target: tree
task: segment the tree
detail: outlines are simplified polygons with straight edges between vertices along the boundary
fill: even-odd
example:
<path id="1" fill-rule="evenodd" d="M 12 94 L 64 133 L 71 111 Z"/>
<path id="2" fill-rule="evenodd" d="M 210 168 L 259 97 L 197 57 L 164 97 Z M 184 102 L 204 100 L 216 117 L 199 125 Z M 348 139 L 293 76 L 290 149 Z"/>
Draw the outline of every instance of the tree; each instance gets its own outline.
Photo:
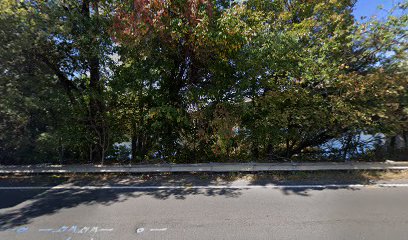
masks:
<path id="1" fill-rule="evenodd" d="M 67 139 L 61 140 L 71 142 L 80 140 L 81 144 L 75 144 L 82 156 L 94 162 L 99 161 L 103 163 L 104 155 L 109 145 L 109 135 L 106 117 L 107 113 L 104 96 L 108 72 L 102 71 L 102 66 L 107 67 L 110 61 L 109 56 L 112 52 L 111 38 L 108 34 L 108 28 L 110 19 L 111 5 L 107 2 L 85 0 L 68 2 L 62 1 L 24 1 L 20 2 L 12 1 L 2 1 L 2 21 L 12 20 L 6 24 L 2 24 L 5 38 L 2 50 L 9 54 L 2 58 L 5 59 L 4 72 L 12 68 L 17 68 L 23 62 L 30 62 L 32 68 L 37 71 L 36 76 L 42 80 L 44 74 L 55 78 L 69 100 L 65 109 L 69 111 L 66 116 L 71 118 L 63 128 L 74 130 L 74 133 L 66 134 Z M 12 60 L 5 60 L 9 56 Z M 82 134 L 75 133 L 80 130 Z M 13 77 L 19 77 L 16 73 Z"/>
<path id="2" fill-rule="evenodd" d="M 101 0 L 51 1 L 27 0 L 23 1 L 5 0 L 0 3 L 0 90 L 3 95 L 0 105 L 0 161 L 27 163 L 42 160 L 103 163 L 105 159 L 115 159 L 114 147 L 130 141 L 133 162 L 156 161 L 186 162 L 310 158 L 341 159 L 374 154 L 360 136 L 384 134 L 392 140 L 396 135 L 406 136 L 407 120 L 407 15 L 390 15 L 383 22 L 374 18 L 360 23 L 352 15 L 354 0 L 305 1 L 301 0 L 253 0 L 243 1 L 185 0 L 170 1 L 148 0 L 105 1 Z M 406 2 L 398 6 L 404 10 L 408 6 Z M 334 142 L 341 147 L 326 147 Z"/>
<path id="3" fill-rule="evenodd" d="M 187 145 L 181 139 L 188 139 L 190 134 L 197 134 L 189 112 L 207 105 L 210 97 L 207 91 L 211 88 L 217 91 L 226 84 L 213 87 L 222 82 L 225 78 L 220 79 L 215 73 L 222 66 L 230 68 L 228 61 L 223 55 L 237 47 L 220 39 L 226 37 L 225 29 L 221 21 L 226 15 L 212 1 L 193 1 L 188 0 L 167 2 L 155 1 L 137 1 L 122 5 L 117 14 L 115 25 L 115 36 L 122 48 L 121 57 L 123 63 L 119 71 L 121 76 L 131 82 L 124 86 L 132 86 L 126 89 L 139 100 L 131 111 L 136 114 L 130 121 L 132 135 L 133 149 L 139 148 L 132 153 L 142 159 L 147 152 L 143 145 L 151 147 L 155 144 L 151 153 L 167 157 L 174 157 L 176 153 L 180 159 L 182 149 Z M 143 143 L 143 139 L 156 139 L 156 143 Z M 153 132 L 153 138 L 145 135 L 149 132 Z M 145 94 L 153 94 L 146 98 Z"/>

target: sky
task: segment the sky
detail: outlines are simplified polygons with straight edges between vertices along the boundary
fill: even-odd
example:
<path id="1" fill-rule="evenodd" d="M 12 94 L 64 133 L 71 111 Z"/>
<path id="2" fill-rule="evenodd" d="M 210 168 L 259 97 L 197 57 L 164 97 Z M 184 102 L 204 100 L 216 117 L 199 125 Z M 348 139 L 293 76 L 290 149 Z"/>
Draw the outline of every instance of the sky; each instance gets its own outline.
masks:
<path id="1" fill-rule="evenodd" d="M 365 16 L 369 17 L 374 15 L 378 18 L 384 18 L 387 14 L 387 10 L 389 10 L 400 2 L 402 2 L 402 0 L 358 0 L 356 5 L 355 6 L 354 10 L 354 14 L 357 20 L 360 21 L 360 16 Z M 378 6 L 381 5 L 385 9 L 381 10 L 376 7 Z"/>

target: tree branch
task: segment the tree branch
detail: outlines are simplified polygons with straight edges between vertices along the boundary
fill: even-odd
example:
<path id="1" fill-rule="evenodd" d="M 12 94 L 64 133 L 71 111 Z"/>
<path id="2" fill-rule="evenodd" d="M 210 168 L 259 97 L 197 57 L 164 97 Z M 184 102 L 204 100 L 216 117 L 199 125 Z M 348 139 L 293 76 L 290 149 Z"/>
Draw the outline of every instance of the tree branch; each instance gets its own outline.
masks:
<path id="1" fill-rule="evenodd" d="M 73 91 L 79 91 L 79 90 L 66 76 L 59 68 L 59 67 L 51 62 L 47 57 L 42 54 L 38 53 L 34 54 L 45 64 L 52 70 L 57 77 L 60 83 L 65 90 L 72 104 L 75 103 L 75 99 L 73 93 Z"/>

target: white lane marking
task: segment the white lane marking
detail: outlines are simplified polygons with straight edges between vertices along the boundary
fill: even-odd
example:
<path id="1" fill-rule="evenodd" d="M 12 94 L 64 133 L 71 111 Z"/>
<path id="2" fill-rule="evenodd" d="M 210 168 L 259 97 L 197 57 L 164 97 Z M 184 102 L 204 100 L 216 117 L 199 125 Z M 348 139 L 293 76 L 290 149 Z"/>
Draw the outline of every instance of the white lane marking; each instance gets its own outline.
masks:
<path id="1" fill-rule="evenodd" d="M 384 187 L 408 187 L 408 184 L 398 183 L 380 183 L 376 184 L 328 184 L 312 185 L 314 184 L 306 185 L 274 185 L 270 184 L 266 185 L 220 185 L 196 186 L 79 186 L 69 185 L 47 186 L 22 186 L 0 187 L 0 190 L 101 190 L 105 189 L 140 190 L 155 190 L 178 189 L 274 189 L 297 188 L 354 188 L 375 187 L 379 188 Z"/>
<path id="2" fill-rule="evenodd" d="M 112 229 L 100 229 L 97 231 L 100 231 L 104 232 L 108 231 L 109 232 L 114 230 Z"/>
<path id="3" fill-rule="evenodd" d="M 150 231 L 165 231 L 168 229 L 166 228 L 163 228 L 159 229 L 150 229 Z"/>
<path id="4" fill-rule="evenodd" d="M 16 231 L 17 228 L 8 229 L 0 228 L 0 231 Z"/>
<path id="5" fill-rule="evenodd" d="M 40 229 L 37 231 L 42 232 L 50 232 L 54 230 L 55 229 Z"/>

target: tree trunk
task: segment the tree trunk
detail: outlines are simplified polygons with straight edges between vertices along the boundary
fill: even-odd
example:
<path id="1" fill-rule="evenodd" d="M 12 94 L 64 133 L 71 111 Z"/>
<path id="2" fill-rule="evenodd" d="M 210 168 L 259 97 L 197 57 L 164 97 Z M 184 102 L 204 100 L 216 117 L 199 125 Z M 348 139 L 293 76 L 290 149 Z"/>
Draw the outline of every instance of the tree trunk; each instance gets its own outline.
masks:
<path id="1" fill-rule="evenodd" d="M 273 161 L 273 147 L 271 143 L 268 143 L 267 148 L 267 160 L 269 161 Z"/>
<path id="2" fill-rule="evenodd" d="M 390 139 L 389 151 L 388 151 L 390 155 L 390 156 L 394 156 L 395 155 L 396 145 L 396 136 L 392 136 Z"/>
<path id="3" fill-rule="evenodd" d="M 347 159 L 347 154 L 349 153 L 351 145 L 351 142 L 353 137 L 353 133 L 349 133 L 347 136 L 346 140 L 343 147 L 343 156 L 342 156 L 344 161 L 348 160 Z"/>
<path id="4" fill-rule="evenodd" d="M 140 162 L 141 158 L 139 149 L 140 143 L 140 136 L 137 134 L 135 129 L 133 129 L 132 132 L 131 146 L 132 158 L 132 162 L 135 163 L 138 159 Z"/>
<path id="5" fill-rule="evenodd" d="M 61 136 L 59 139 L 59 162 L 61 166 L 63 163 L 64 152 L 64 148 L 62 138 Z"/>
<path id="6" fill-rule="evenodd" d="M 106 128 L 103 123 L 104 107 L 103 101 L 102 99 L 103 89 L 100 77 L 100 72 L 99 45 L 98 38 L 99 30 L 98 21 L 95 22 L 97 26 L 90 26 L 97 30 L 95 31 L 90 31 L 89 42 L 91 43 L 85 50 L 85 52 L 88 56 L 90 78 L 89 87 L 90 96 L 89 101 L 89 125 L 90 131 L 95 138 L 94 142 L 91 143 L 93 151 L 90 157 L 91 162 L 101 162 L 103 165 L 103 160 L 105 148 Z M 89 21 L 91 16 L 90 9 L 90 0 L 84 0 L 82 4 L 82 13 L 85 19 Z M 93 1 L 93 11 L 97 19 L 99 10 L 98 5 L 98 1 Z"/>
<path id="7" fill-rule="evenodd" d="M 137 151 L 136 147 L 137 143 L 138 140 L 136 135 L 134 133 L 134 129 L 132 129 L 131 144 L 131 162 L 134 163 L 136 162 Z"/>

